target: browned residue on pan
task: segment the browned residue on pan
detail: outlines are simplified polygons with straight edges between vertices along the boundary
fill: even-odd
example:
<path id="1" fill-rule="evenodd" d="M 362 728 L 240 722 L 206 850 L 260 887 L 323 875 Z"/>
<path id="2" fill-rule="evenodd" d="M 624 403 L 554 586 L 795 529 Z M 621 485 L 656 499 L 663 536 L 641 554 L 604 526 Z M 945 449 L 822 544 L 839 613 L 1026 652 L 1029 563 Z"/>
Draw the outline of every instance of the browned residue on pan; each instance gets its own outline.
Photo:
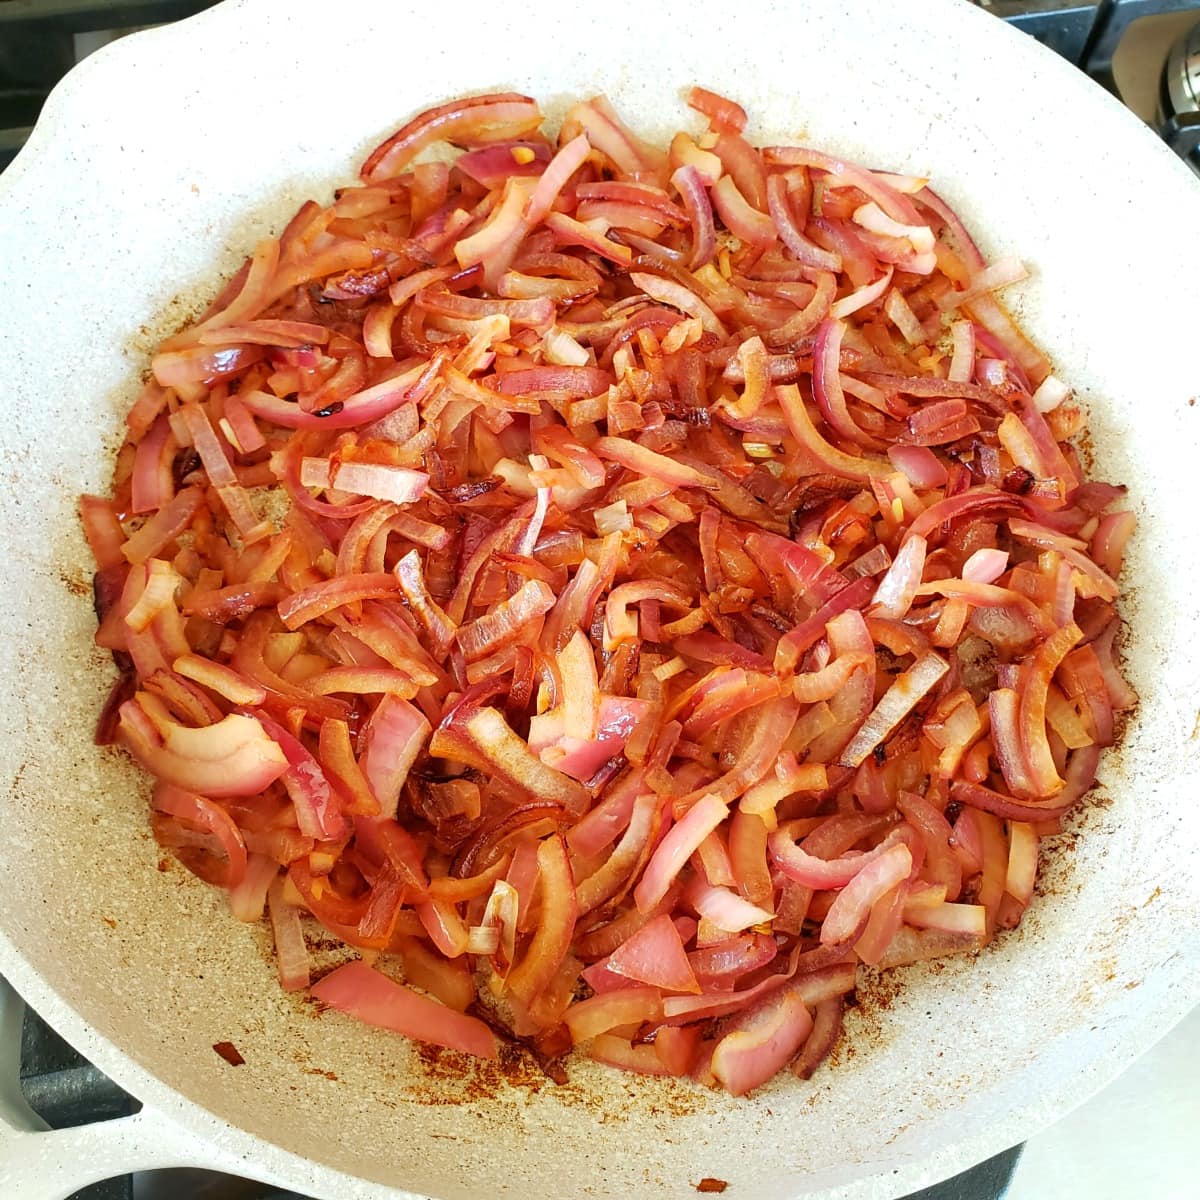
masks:
<path id="1" fill-rule="evenodd" d="M 303 1066 L 301 1069 L 303 1073 L 316 1076 L 321 1077 L 333 1082 L 339 1082 L 339 1077 L 335 1072 L 325 1069 L 307 1066 Z"/>
<path id="2" fill-rule="evenodd" d="M 555 1087 L 531 1056 L 521 1048 L 503 1044 L 495 1060 L 477 1060 L 461 1053 L 419 1043 L 415 1047 L 415 1060 L 419 1064 L 422 1082 L 437 1085 L 433 1087 L 418 1086 L 409 1097 L 421 1103 L 430 1105 L 472 1103 L 494 1098 L 507 1087 L 518 1087 L 536 1095 L 544 1086 Z"/>
<path id="3" fill-rule="evenodd" d="M 69 569 L 59 568 L 59 579 L 68 591 L 73 595 L 81 598 L 90 597 L 92 588 L 91 582 L 80 568 Z"/>
<path id="4" fill-rule="evenodd" d="M 15 799 L 20 796 L 23 778 L 25 773 L 29 766 L 28 762 L 23 761 L 17 768 L 10 786 L 10 795 Z"/>
<path id="5" fill-rule="evenodd" d="M 530 1097 L 551 1090 L 557 1103 L 587 1110 L 601 1123 L 627 1117 L 634 1108 L 654 1117 L 685 1117 L 712 1109 L 703 1092 L 683 1082 L 665 1086 L 662 1081 L 633 1077 L 623 1080 L 624 1094 L 619 1112 L 593 1091 L 571 1080 L 575 1060 L 569 1056 L 565 1061 L 567 1083 L 554 1083 L 528 1051 L 517 1045 L 503 1044 L 495 1061 L 479 1060 L 454 1051 L 426 1045 L 414 1045 L 413 1063 L 421 1077 L 406 1076 L 406 1100 L 425 1106 L 473 1105 L 511 1098 L 514 1089 Z"/>
<path id="6" fill-rule="evenodd" d="M 871 971 L 864 968 L 859 971 L 859 979 L 846 1013 L 846 1020 L 842 1032 L 823 1069 L 837 1070 L 842 1064 L 854 1059 L 859 1053 L 885 1046 L 889 1038 L 887 1012 L 904 989 L 903 981 L 894 973 Z"/>

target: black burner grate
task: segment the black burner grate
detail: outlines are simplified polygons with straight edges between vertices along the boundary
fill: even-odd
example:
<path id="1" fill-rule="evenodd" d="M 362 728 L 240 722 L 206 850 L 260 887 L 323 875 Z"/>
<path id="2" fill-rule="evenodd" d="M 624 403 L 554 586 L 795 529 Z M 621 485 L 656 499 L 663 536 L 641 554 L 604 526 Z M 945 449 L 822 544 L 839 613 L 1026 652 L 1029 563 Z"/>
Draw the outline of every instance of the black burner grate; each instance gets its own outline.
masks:
<path id="1" fill-rule="evenodd" d="M 66 1043 L 31 1010 L 26 1009 L 21 1035 L 20 1086 L 27 1103 L 52 1129 L 68 1128 L 132 1114 L 142 1107 Z M 133 1177 L 126 1176 L 96 1184 L 77 1193 L 71 1200 L 133 1200 Z"/>

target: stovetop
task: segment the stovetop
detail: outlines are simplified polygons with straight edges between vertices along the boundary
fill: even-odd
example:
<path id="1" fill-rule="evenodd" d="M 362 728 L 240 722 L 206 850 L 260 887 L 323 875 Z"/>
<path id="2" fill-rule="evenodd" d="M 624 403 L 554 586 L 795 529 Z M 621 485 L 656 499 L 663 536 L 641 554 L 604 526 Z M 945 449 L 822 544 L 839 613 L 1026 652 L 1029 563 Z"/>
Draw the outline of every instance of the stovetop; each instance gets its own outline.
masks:
<path id="1" fill-rule="evenodd" d="M 1163 113 L 1163 68 L 1172 44 L 1200 19 L 1200 0 L 975 0 L 980 6 L 1038 39 L 1122 98 L 1141 117 L 1154 125 L 1172 146 L 1197 164 L 1200 116 Z M 0 0 L 0 171 L 24 144 L 50 89 L 77 60 L 125 31 L 187 17 L 212 6 L 214 0 Z M 71 1048 L 31 1011 L 27 1010 L 21 1032 L 20 1089 L 31 1108 L 52 1128 L 66 1128 L 131 1114 L 141 1106 Z M 159 1171 L 107 1181 L 82 1190 L 71 1200 L 262 1200 L 303 1200 L 248 1181 L 199 1171 Z M 1020 1145 L 908 1200 L 997 1200 L 1006 1195 L 1023 1149 Z"/>

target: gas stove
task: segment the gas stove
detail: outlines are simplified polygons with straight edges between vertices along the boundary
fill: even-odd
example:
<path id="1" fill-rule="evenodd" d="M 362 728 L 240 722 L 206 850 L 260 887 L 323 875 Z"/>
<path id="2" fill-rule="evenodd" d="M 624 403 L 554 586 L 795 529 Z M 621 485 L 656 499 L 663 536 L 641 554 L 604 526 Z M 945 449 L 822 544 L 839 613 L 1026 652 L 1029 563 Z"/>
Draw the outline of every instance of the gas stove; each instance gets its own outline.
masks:
<path id="1" fill-rule="evenodd" d="M 1181 1086 L 1173 1100 L 1172 1066 L 1197 1062 L 1200 1051 L 1200 1013 L 1195 1015 L 1105 1093 L 1053 1129 L 944 1183 L 917 1193 L 907 1200 L 1032 1200 L 1086 1195 L 1097 1200 L 1129 1194 L 1118 1181 L 1119 1158 L 1113 1160 L 1113 1174 L 1104 1175 L 1105 1136 L 1121 1142 L 1142 1162 L 1167 1157 L 1187 1124 L 1200 1118 L 1194 1089 Z M 1041 41 L 1122 99 L 1200 174 L 1200 0 L 974 0 L 979 6 Z M 0 171 L 10 162 L 24 143 L 52 86 L 82 57 L 130 31 L 187 17 L 212 6 L 214 0 L 0 0 Z M 69 1047 L 29 1009 L 25 1013 L 0 980 L 0 1117 L 19 1077 L 19 1097 L 50 1128 L 71 1128 L 136 1112 L 140 1105 Z M 148 1172 L 95 1184 L 71 1200 L 304 1200 L 245 1180 L 192 1170 Z M 1142 1181 L 1163 1200 L 1181 1200 L 1189 1192 L 1183 1150 L 1178 1148 L 1177 1173 Z M 1176 1116 L 1159 1121 L 1146 1109 L 1157 1102 Z"/>

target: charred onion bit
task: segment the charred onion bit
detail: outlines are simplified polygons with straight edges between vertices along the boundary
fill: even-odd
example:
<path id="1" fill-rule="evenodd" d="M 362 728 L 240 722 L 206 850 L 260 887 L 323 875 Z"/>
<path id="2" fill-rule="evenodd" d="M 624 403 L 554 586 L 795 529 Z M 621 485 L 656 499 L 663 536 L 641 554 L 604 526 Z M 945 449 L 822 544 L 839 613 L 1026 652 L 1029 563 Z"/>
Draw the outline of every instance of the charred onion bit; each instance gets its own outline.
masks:
<path id="1" fill-rule="evenodd" d="M 1094 783 L 1098 758 L 1135 700 L 1118 669 L 1118 575 L 1134 522 L 1119 487 L 1087 480 L 1074 442 L 1084 415 L 994 296 L 1026 273 L 1014 259 L 987 264 L 960 220 L 922 178 L 872 171 L 807 147 L 753 147 L 739 105 L 700 88 L 688 100 L 708 129 L 676 135 L 667 151 L 642 143 L 602 96 L 574 104 L 553 139 L 534 100 L 507 92 L 430 108 L 381 144 L 331 205 L 305 204 L 278 237 L 264 240 L 203 317 L 162 344 L 132 410 L 110 497 L 83 497 L 82 518 L 96 560 L 97 644 L 112 651 L 121 674 L 97 736 L 118 741 L 156 778 L 152 819 L 157 838 L 249 921 L 270 917 L 282 984 L 368 1023 L 486 1059 L 503 1033 L 552 1063 L 573 1046 L 603 1063 L 751 1092 L 788 1065 L 806 1079 L 834 1046 L 858 962 L 884 967 L 976 949 L 1019 921 L 1034 892 L 1039 846 Z M 361 954 L 312 984 L 305 934 L 317 925 Z"/>

